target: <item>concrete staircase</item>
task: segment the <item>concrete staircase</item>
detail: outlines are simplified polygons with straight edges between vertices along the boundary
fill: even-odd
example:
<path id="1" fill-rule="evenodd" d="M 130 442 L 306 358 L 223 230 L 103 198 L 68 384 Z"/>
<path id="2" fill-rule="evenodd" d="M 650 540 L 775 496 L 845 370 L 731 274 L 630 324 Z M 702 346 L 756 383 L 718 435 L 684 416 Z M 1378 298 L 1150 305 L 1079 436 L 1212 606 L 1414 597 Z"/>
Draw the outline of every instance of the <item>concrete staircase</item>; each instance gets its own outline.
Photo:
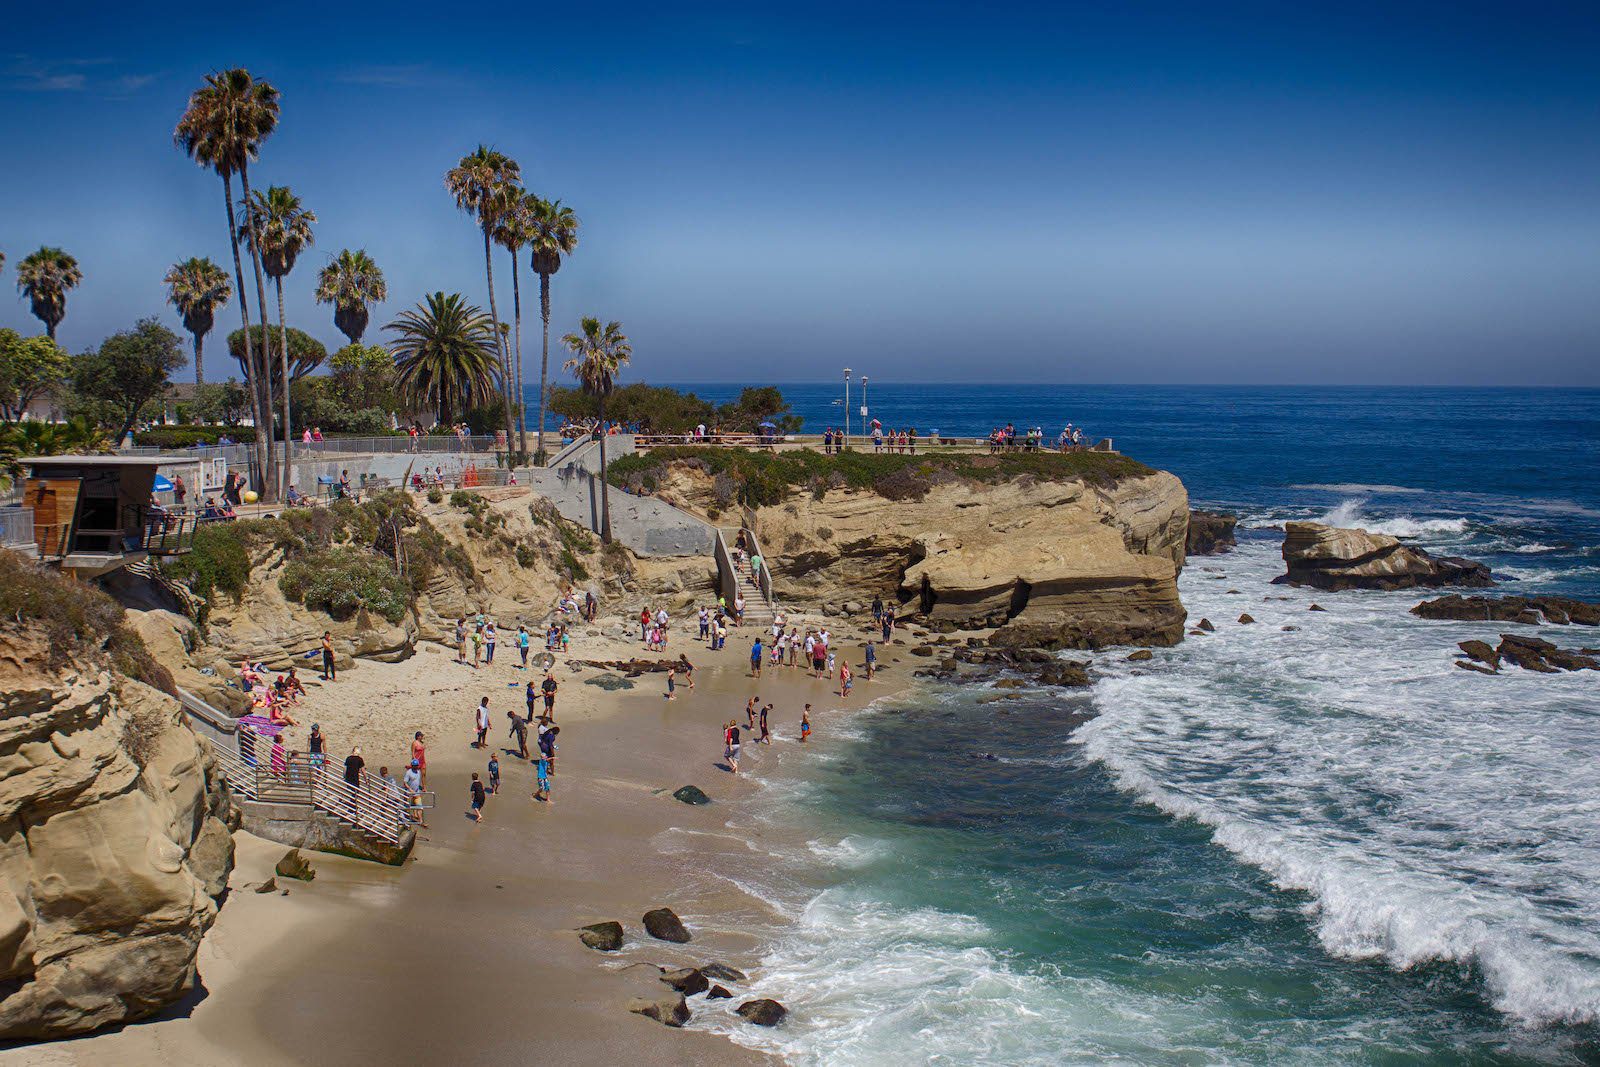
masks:
<path id="1" fill-rule="evenodd" d="M 768 629 L 776 615 L 776 605 L 771 593 L 771 565 L 763 553 L 763 575 L 753 575 L 748 556 L 733 556 L 730 550 L 730 558 L 736 577 L 739 590 L 745 601 L 744 624 Z M 720 532 L 724 541 L 730 548 L 737 543 L 740 533 L 744 533 L 748 543 L 756 545 L 759 553 L 760 547 L 752 531 L 735 528 L 723 528 Z"/>

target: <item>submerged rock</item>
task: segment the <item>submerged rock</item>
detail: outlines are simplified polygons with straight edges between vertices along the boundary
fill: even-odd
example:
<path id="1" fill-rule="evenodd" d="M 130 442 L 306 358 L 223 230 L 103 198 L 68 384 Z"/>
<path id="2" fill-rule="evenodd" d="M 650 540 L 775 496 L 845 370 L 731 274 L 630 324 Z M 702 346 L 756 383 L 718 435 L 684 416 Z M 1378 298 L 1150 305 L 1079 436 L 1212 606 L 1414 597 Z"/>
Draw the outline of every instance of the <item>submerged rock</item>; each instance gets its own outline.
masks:
<path id="1" fill-rule="evenodd" d="M 644 915 L 642 920 L 648 934 L 657 939 L 677 943 L 688 943 L 691 939 L 691 935 L 678 916 L 671 909 L 663 907 L 649 911 Z"/>
<path id="2" fill-rule="evenodd" d="M 1142 649 L 1129 654 L 1125 659 L 1130 662 L 1138 662 L 1149 661 L 1153 659 L 1153 653 L 1147 649 Z"/>
<path id="3" fill-rule="evenodd" d="M 1274 581 L 1334 591 L 1354 589 L 1393 590 L 1418 587 L 1494 585 L 1487 565 L 1455 557 L 1435 557 L 1421 549 L 1404 545 L 1396 537 L 1355 529 L 1337 528 L 1318 523 L 1292 522 L 1286 524 L 1282 553 L 1288 571 Z"/>
<path id="4" fill-rule="evenodd" d="M 617 951 L 623 947 L 624 933 L 622 925 L 615 921 L 607 921 L 582 927 L 577 931 L 583 944 L 595 950 L 608 952 Z"/>
<path id="5" fill-rule="evenodd" d="M 736 1010 L 741 1017 L 752 1024 L 770 1027 L 778 1025 L 787 1015 L 787 1009 L 780 1003 L 768 997 L 742 1003 Z"/>
<path id="6" fill-rule="evenodd" d="M 722 981 L 743 982 L 747 980 L 745 973 L 719 962 L 713 962 L 700 967 L 701 972 L 710 978 Z"/>
<path id="7" fill-rule="evenodd" d="M 711 803 L 711 798 L 695 785 L 686 785 L 673 792 L 673 797 L 680 802 L 691 805 L 703 805 Z"/>
<path id="8" fill-rule="evenodd" d="M 671 1027 L 682 1027 L 692 1016 L 682 993 L 671 993 L 655 997 L 635 997 L 629 1001 L 628 1010 L 632 1013 L 639 1014 Z"/>
<path id="9" fill-rule="evenodd" d="M 1242 613 L 1237 620 L 1240 625 L 1247 625 L 1254 624 L 1256 620 L 1249 613 Z"/>
<path id="10" fill-rule="evenodd" d="M 1202 618 L 1197 625 L 1197 629 L 1210 633 L 1215 631 L 1215 625 L 1207 618 Z"/>
<path id="11" fill-rule="evenodd" d="M 1459 647 L 1470 659 L 1486 664 L 1497 671 L 1500 664 L 1500 657 L 1492 645 L 1487 642 L 1479 640 L 1467 640 L 1459 643 Z"/>

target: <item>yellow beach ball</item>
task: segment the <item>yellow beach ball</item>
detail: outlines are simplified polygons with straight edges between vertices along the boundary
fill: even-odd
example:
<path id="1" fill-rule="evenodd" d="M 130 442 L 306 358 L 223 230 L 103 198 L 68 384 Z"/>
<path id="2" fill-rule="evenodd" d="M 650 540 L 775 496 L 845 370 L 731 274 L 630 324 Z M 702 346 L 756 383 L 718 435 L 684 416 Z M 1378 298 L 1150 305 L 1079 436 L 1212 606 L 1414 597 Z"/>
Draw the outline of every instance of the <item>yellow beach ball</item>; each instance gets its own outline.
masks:
<path id="1" fill-rule="evenodd" d="M 252 490 L 245 490 L 242 495 L 243 502 L 247 504 L 255 504 L 259 498 L 258 493 Z"/>

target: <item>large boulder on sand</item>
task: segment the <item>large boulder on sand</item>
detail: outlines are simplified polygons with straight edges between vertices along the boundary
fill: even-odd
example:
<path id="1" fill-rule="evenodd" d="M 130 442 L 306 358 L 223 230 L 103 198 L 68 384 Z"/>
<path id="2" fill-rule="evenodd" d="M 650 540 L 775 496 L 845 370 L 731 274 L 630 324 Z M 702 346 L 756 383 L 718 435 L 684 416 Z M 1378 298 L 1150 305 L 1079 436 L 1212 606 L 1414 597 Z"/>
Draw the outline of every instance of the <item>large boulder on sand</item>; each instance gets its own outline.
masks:
<path id="1" fill-rule="evenodd" d="M 1286 537 L 1281 550 L 1288 570 L 1277 582 L 1328 590 L 1364 589 L 1381 590 L 1445 586 L 1488 586 L 1494 584 L 1486 565 L 1454 557 L 1435 557 L 1420 549 L 1404 545 L 1396 537 L 1355 529 L 1337 528 L 1318 523 L 1290 522 L 1285 525 Z"/>
<path id="2" fill-rule="evenodd" d="M 691 936 L 679 917 L 670 908 L 658 908 L 648 912 L 643 916 L 642 920 L 648 934 L 656 939 L 677 943 L 686 943 L 691 940 Z"/>
<path id="3" fill-rule="evenodd" d="M 778 1025 L 787 1015 L 787 1009 L 780 1003 L 768 997 L 742 1003 L 736 1010 L 741 1017 L 754 1024 L 769 1027 Z"/>
<path id="4" fill-rule="evenodd" d="M 628 1007 L 630 1012 L 648 1017 L 670 1027 L 682 1027 L 692 1016 L 682 993 L 671 992 L 652 997 L 636 997 L 630 1000 Z"/>
<path id="5" fill-rule="evenodd" d="M 622 925 L 615 921 L 607 921 L 582 927 L 577 931 L 583 944 L 595 950 L 608 952 L 621 950 L 624 940 L 624 931 Z"/>

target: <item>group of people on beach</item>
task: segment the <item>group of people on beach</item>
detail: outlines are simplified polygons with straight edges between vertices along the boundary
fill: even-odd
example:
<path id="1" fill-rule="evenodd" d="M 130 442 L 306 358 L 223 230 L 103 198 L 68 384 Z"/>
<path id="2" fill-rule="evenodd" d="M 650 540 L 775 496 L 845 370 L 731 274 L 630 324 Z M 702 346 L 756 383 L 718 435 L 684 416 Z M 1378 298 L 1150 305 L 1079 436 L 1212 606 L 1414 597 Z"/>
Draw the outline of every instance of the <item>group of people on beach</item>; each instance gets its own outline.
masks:
<path id="1" fill-rule="evenodd" d="M 557 741 L 560 729 L 555 723 L 555 704 L 559 686 L 552 672 L 547 671 L 544 679 L 537 686 L 531 679 L 526 686 L 527 715 L 520 715 L 513 711 L 505 712 L 509 727 L 507 737 L 511 745 L 503 749 L 492 746 L 489 738 L 492 722 L 489 696 L 482 697 L 474 711 L 474 749 L 491 751 L 484 773 L 472 772 L 469 783 L 469 817 L 481 823 L 488 797 L 502 791 L 500 753 L 529 762 L 535 770 L 535 781 L 531 799 L 552 804 L 552 780 L 555 772 Z M 530 727 L 534 728 L 536 752 L 529 752 L 528 737 Z M 537 707 L 541 701 L 543 705 L 542 713 Z"/>

